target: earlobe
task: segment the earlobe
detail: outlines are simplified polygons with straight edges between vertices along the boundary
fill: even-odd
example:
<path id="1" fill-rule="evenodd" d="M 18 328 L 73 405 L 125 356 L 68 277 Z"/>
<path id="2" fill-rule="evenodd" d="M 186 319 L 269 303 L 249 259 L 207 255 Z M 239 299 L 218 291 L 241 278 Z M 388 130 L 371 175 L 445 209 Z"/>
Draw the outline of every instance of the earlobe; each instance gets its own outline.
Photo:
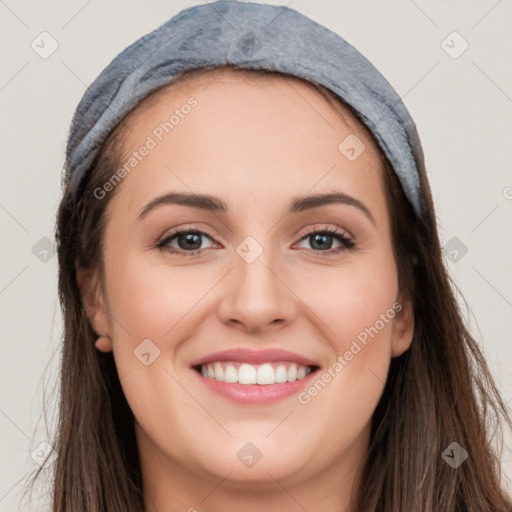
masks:
<path id="1" fill-rule="evenodd" d="M 392 337 L 391 356 L 394 358 L 399 356 L 409 349 L 413 339 L 414 331 L 414 313 L 411 301 L 409 300 L 405 300 L 403 301 L 396 301 L 402 306 L 396 315 L 393 324 Z"/>
<path id="2" fill-rule="evenodd" d="M 103 334 L 98 337 L 98 338 L 95 343 L 95 346 L 99 351 L 104 352 L 109 352 L 113 350 L 112 337 L 108 334 Z"/>

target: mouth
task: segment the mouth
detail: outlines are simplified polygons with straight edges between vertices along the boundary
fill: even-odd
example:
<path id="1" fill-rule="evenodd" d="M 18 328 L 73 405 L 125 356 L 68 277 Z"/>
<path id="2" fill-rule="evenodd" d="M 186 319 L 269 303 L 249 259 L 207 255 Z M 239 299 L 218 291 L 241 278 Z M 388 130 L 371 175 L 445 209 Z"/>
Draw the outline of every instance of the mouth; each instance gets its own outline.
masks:
<path id="1" fill-rule="evenodd" d="M 209 391 L 235 402 L 246 404 L 271 403 L 296 394 L 310 382 L 320 366 L 313 361 L 293 353 L 281 350 L 262 350 L 258 351 L 241 349 L 236 349 L 213 354 L 193 363 L 190 367 Z"/>
<path id="2" fill-rule="evenodd" d="M 287 361 L 273 362 L 267 362 L 258 365 L 240 362 L 240 361 L 218 361 L 214 362 L 196 365 L 192 368 L 203 376 L 203 377 L 225 383 L 247 385 L 262 385 L 264 386 L 289 382 L 293 382 L 303 379 L 319 367 L 315 365 L 304 365 L 297 363 Z"/>

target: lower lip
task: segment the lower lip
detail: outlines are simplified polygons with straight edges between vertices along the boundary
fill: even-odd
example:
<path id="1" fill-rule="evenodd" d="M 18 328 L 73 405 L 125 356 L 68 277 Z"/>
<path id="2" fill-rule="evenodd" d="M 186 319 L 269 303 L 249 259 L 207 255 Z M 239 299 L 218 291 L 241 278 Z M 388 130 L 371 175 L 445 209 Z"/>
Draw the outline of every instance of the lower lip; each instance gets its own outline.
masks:
<path id="1" fill-rule="evenodd" d="M 247 385 L 236 383 L 229 383 L 218 381 L 212 378 L 203 377 L 199 372 L 193 370 L 207 388 L 215 393 L 238 403 L 247 404 L 264 404 L 273 403 L 299 393 L 304 387 L 310 383 L 313 377 L 318 372 L 314 371 L 302 379 L 291 382 L 262 385 L 255 384 L 251 385 Z"/>

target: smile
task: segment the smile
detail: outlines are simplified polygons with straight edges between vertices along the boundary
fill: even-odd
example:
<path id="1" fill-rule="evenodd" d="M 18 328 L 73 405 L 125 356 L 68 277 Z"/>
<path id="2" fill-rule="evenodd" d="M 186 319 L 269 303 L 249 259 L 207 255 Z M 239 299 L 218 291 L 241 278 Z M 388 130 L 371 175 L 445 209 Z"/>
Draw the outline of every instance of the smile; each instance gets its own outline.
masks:
<path id="1" fill-rule="evenodd" d="M 199 385 L 215 395 L 239 404 L 264 404 L 273 403 L 295 395 L 308 385 L 321 366 L 318 362 L 300 354 L 276 348 L 256 350 L 252 348 L 239 347 L 206 355 L 191 362 L 190 367 L 199 380 Z"/>
<path id="2" fill-rule="evenodd" d="M 301 380 L 313 371 L 313 367 L 287 361 L 277 362 L 268 362 L 257 365 L 233 361 L 218 361 L 200 365 L 197 369 L 204 377 L 221 382 L 232 383 L 238 383 L 244 385 L 266 385 L 279 384 Z"/>

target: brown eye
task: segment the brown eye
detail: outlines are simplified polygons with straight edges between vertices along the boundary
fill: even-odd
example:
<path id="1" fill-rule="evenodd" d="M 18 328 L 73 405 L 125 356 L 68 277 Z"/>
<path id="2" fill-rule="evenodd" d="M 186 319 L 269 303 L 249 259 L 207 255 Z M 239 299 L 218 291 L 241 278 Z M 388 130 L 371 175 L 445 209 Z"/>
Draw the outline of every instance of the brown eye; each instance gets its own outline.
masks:
<path id="1" fill-rule="evenodd" d="M 163 239 L 157 246 L 159 248 L 171 252 L 183 252 L 193 254 L 195 254 L 206 248 L 201 246 L 204 237 L 211 239 L 210 235 L 198 230 L 181 230 L 170 234 Z"/>

